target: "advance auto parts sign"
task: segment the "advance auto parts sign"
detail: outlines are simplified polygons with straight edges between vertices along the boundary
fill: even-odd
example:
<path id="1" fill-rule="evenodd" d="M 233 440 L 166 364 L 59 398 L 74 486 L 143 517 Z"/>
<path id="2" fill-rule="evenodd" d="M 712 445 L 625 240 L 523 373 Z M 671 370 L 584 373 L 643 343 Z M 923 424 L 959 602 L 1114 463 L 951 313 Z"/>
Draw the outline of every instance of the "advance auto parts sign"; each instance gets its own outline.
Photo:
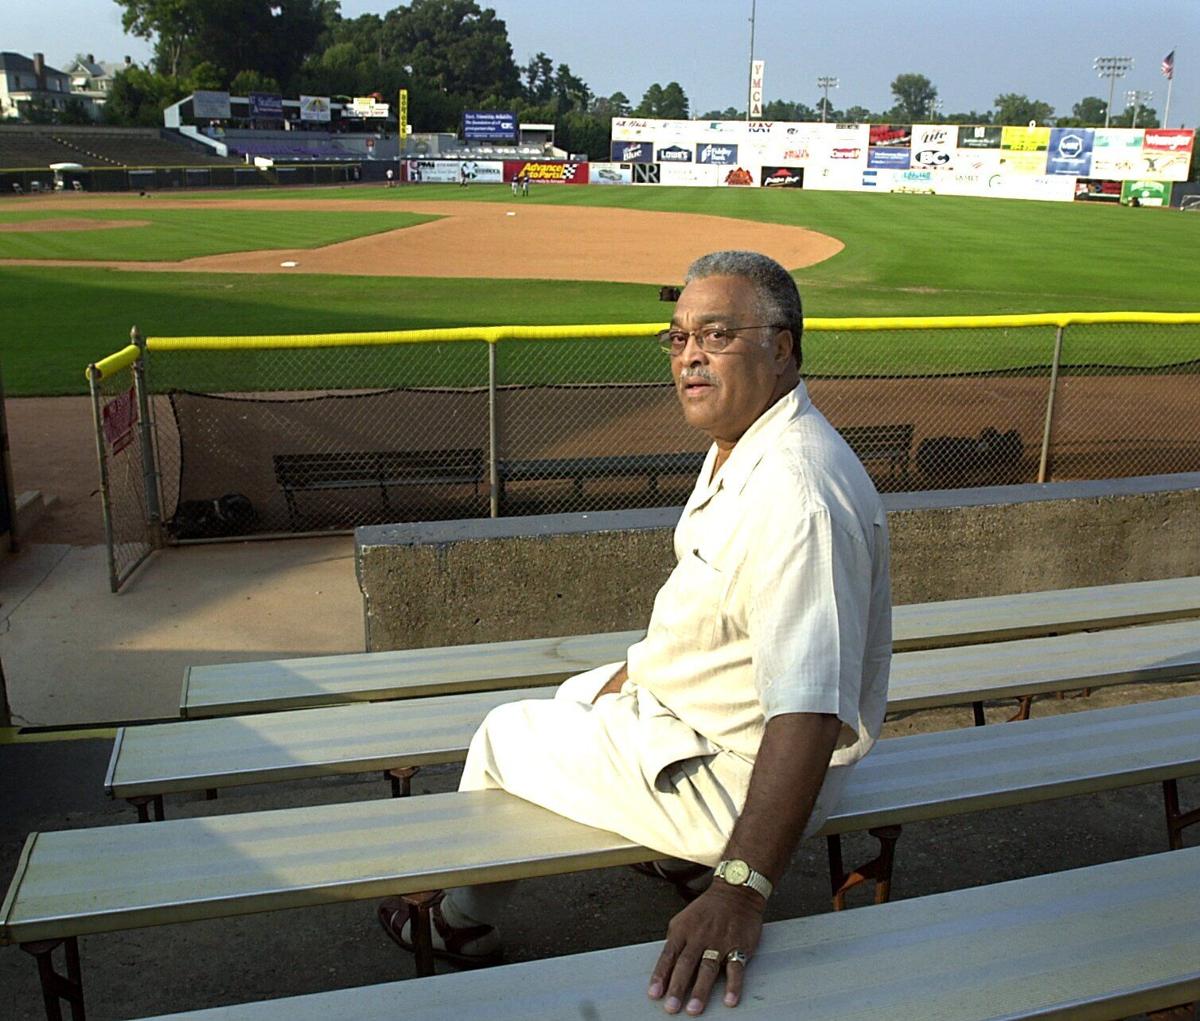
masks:
<path id="1" fill-rule="evenodd" d="M 504 161 L 504 182 L 510 182 L 526 173 L 532 183 L 579 184 L 588 184 L 588 164 L 582 162 Z"/>

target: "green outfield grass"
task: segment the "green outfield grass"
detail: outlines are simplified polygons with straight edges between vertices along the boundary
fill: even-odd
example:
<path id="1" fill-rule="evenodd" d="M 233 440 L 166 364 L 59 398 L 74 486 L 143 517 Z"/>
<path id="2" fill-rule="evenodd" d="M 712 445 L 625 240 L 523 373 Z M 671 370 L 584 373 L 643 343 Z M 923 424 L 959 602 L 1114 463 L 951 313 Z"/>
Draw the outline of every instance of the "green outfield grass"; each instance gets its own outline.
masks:
<path id="1" fill-rule="evenodd" d="M 32 232 L 0 232 L 0 258 L 35 259 L 174 261 L 201 256 L 262 249 L 313 248 L 435 220 L 440 217 L 399 211 L 394 213 L 303 211 L 262 211 L 249 206 L 243 210 L 214 209 L 210 210 L 134 208 L 106 210 L 28 212 L 0 210 L 0 224 L 68 218 L 98 221 L 148 221 L 148 225 L 89 230 Z"/>
<path id="2" fill-rule="evenodd" d="M 847 248 L 828 262 L 797 272 L 809 316 L 979 314 L 1049 310 L 1200 310 L 1200 275 L 1193 252 L 1200 237 L 1200 219 L 1164 210 L 927 196 L 758 190 L 542 186 L 526 201 L 701 213 L 805 226 L 842 239 Z M 669 317 L 653 286 L 581 282 L 325 277 L 311 275 L 143 274 L 100 269 L 0 266 L 0 346 L 9 394 L 80 393 L 83 366 L 122 346 L 132 323 L 150 335 L 291 333 L 524 323 L 654 321 Z M 513 202 L 506 186 L 429 186 L 407 189 L 364 187 L 233 193 L 246 204 L 239 210 L 113 210 L 88 214 L 109 218 L 154 218 L 154 228 L 74 233 L 72 244 L 87 245 L 95 258 L 166 259 L 242 248 L 313 246 L 422 220 L 410 214 L 285 212 L 254 209 L 256 198 L 379 198 Z M 970 344 L 962 333 L 896 334 L 808 340 L 808 370 L 838 372 L 848 343 L 870 354 L 854 362 L 873 372 L 977 371 L 1043 364 L 1048 356 L 1048 330 L 989 333 L 986 343 Z M 1130 330 L 1116 348 L 1103 332 L 1079 333 L 1072 361 L 1154 365 L 1200 358 L 1199 331 Z M 642 378 L 662 365 L 645 352 L 617 356 L 614 346 L 588 355 L 561 345 L 536 369 L 528 358 L 521 378 L 555 377 L 569 361 L 588 377 Z M 441 345 L 439 374 L 464 380 L 474 376 L 477 360 L 451 345 Z M 196 385 L 237 387 L 242 374 L 227 360 Z M 119 234 L 130 235 L 133 254 L 94 250 Z M 0 234 L 0 245 L 36 238 L 44 256 L 47 234 Z M 721 221 L 714 218 L 707 246 L 721 247 Z M 376 376 L 380 364 L 351 373 L 359 381 Z M 385 378 L 394 383 L 425 380 Z"/>

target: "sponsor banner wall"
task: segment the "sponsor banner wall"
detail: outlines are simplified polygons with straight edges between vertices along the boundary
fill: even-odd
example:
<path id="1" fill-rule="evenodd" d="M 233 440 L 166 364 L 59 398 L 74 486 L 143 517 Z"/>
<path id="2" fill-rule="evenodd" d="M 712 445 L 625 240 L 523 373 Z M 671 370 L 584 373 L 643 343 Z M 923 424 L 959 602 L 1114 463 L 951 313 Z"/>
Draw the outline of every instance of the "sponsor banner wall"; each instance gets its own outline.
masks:
<path id="1" fill-rule="evenodd" d="M 876 147 L 899 148 L 911 149 L 913 130 L 912 125 L 871 124 L 869 128 L 869 147 Z"/>
<path id="2" fill-rule="evenodd" d="M 613 162 L 627 162 L 648 163 L 654 161 L 654 144 L 649 141 L 637 141 L 633 142 L 619 141 L 613 141 L 611 145 L 610 157 Z"/>
<path id="3" fill-rule="evenodd" d="M 1075 178 L 1065 175 L 1013 176 L 997 174 L 989 177 L 986 195 L 990 197 L 1053 201 L 1074 201 Z"/>
<path id="4" fill-rule="evenodd" d="M 858 191 L 863 187 L 864 166 L 862 162 L 846 161 L 840 164 L 828 163 L 806 169 L 804 186 L 806 190 Z M 891 171 L 881 171 L 878 173 L 895 173 Z"/>
<path id="5" fill-rule="evenodd" d="M 1129 179 L 1135 177 L 1141 164 L 1144 132 L 1140 130 L 1118 129 L 1095 129 L 1094 142 L 1091 177 L 1105 179 Z"/>
<path id="6" fill-rule="evenodd" d="M 194 116 L 198 119 L 227 119 L 231 118 L 230 99 L 230 93 L 221 91 L 209 91 L 199 90 L 192 94 Z"/>
<path id="7" fill-rule="evenodd" d="M 1055 128 L 1051 130 L 1046 168 L 1048 174 L 1068 174 L 1085 177 L 1090 175 L 1094 140 L 1094 130 L 1082 128 Z"/>
<path id="8" fill-rule="evenodd" d="M 1165 181 L 1143 180 L 1125 181 L 1122 186 L 1121 201 L 1128 203 L 1130 199 L 1136 197 L 1140 205 L 1155 206 L 1164 206 L 1169 205 L 1171 192 L 1171 184 Z"/>
<path id="9" fill-rule="evenodd" d="M 952 170 L 957 140 L 957 131 L 954 127 L 934 125 L 914 125 L 912 131 L 911 151 L 912 155 L 912 167 L 919 169 L 944 170 Z"/>
<path id="10" fill-rule="evenodd" d="M 957 149 L 954 165 L 955 173 L 962 173 L 988 176 L 1000 172 L 1002 156 L 1000 150 L 972 149 Z"/>
<path id="11" fill-rule="evenodd" d="M 799 188 L 803 187 L 804 168 L 800 166 L 788 166 L 762 165 L 759 184 L 764 187 L 776 187 Z"/>
<path id="12" fill-rule="evenodd" d="M 463 115 L 463 139 L 470 141 L 505 141 L 516 142 L 518 135 L 518 121 L 515 113 L 511 111 L 480 111 L 464 110 Z"/>
<path id="13" fill-rule="evenodd" d="M 659 147 L 656 152 L 656 161 L 660 163 L 687 163 L 693 161 L 694 151 L 692 146 L 674 144 Z"/>
<path id="14" fill-rule="evenodd" d="M 1050 127 L 1025 127 L 1003 126 L 1001 134 L 1001 150 L 1030 152 L 1045 151 L 1049 148 Z"/>
<path id="15" fill-rule="evenodd" d="M 1187 152 L 1156 151 L 1144 146 L 1138 161 L 1136 177 L 1180 181 L 1187 179 L 1192 156 Z"/>
<path id="16" fill-rule="evenodd" d="M 660 184 L 676 186 L 699 186 L 710 187 L 719 185 L 724 174 L 724 168 L 712 165 L 701 165 L 694 163 L 661 163 L 659 166 Z"/>
<path id="17" fill-rule="evenodd" d="M 524 172 L 528 173 L 531 183 L 573 184 L 587 184 L 589 179 L 588 164 L 584 162 L 563 162 L 508 160 L 503 162 L 503 181 L 510 182 Z"/>
<path id="18" fill-rule="evenodd" d="M 875 169 L 909 169 L 911 165 L 911 148 L 873 147 L 868 150 L 867 157 L 867 167 Z"/>
<path id="19" fill-rule="evenodd" d="M 500 183 L 505 181 L 503 161 L 439 160 L 407 160 L 406 165 L 406 180 L 416 183 L 460 183 L 464 168 L 468 180 L 481 183 Z"/>
<path id="20" fill-rule="evenodd" d="M 249 110 L 251 118 L 272 119 L 284 119 L 282 95 L 257 92 L 250 92 L 248 96 Z"/>
<path id="21" fill-rule="evenodd" d="M 331 106 L 329 96 L 313 96 L 300 94 L 299 98 L 300 120 L 314 122 L 331 122 Z"/>
<path id="22" fill-rule="evenodd" d="M 1001 145 L 1001 136 L 1002 130 L 1000 126 L 967 125 L 958 127 L 957 148 L 962 149 L 999 149 Z"/>
<path id="23" fill-rule="evenodd" d="M 824 129 L 819 136 L 820 140 L 814 155 L 817 161 L 843 165 L 849 161 L 858 162 L 862 161 L 869 146 L 869 125 L 847 124 L 823 125 Z"/>
<path id="24" fill-rule="evenodd" d="M 723 165 L 736 165 L 738 158 L 738 145 L 730 143 L 715 143 L 709 142 L 695 146 L 695 162 L 700 164 Z"/>
<path id="25" fill-rule="evenodd" d="M 1148 151 L 1164 151 L 1176 153 L 1193 153 L 1195 131 L 1191 129 L 1145 129 L 1144 135 L 1143 148 Z"/>
<path id="26" fill-rule="evenodd" d="M 607 163 L 588 163 L 588 183 L 604 185 L 613 184 L 631 184 L 633 179 L 632 165 L 613 162 Z"/>

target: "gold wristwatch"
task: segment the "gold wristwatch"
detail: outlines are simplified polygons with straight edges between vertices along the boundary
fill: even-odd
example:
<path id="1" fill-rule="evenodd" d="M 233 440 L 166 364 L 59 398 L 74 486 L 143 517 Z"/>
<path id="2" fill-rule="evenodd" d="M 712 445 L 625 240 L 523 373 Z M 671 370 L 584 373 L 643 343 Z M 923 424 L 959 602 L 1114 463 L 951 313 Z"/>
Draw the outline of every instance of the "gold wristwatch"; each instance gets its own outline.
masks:
<path id="1" fill-rule="evenodd" d="M 747 886 L 760 894 L 764 899 L 768 899 L 773 891 L 773 885 L 765 876 L 753 869 L 744 861 L 740 859 L 727 859 L 721 861 L 717 866 L 714 872 L 714 877 L 734 886 Z"/>

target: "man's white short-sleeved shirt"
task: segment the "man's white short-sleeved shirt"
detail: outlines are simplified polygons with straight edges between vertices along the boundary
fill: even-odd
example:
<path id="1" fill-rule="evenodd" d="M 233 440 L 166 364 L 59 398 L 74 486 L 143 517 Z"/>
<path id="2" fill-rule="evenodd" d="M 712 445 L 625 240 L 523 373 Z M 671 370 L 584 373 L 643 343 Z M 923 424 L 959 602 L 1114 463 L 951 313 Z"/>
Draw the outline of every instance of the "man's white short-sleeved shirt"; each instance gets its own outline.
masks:
<path id="1" fill-rule="evenodd" d="M 831 765 L 849 765 L 863 756 L 877 738 L 885 712 L 891 652 L 891 608 L 886 515 L 870 477 L 843 439 L 812 404 L 802 383 L 765 412 L 738 441 L 714 478 L 715 445 L 711 450 L 673 536 L 677 565 L 657 596 L 645 639 L 628 650 L 629 682 L 686 726 L 660 734 L 665 744 L 650 755 L 663 765 L 691 754 L 728 750 L 753 762 L 767 721 L 778 714 L 802 712 L 836 714 L 844 725 Z"/>

